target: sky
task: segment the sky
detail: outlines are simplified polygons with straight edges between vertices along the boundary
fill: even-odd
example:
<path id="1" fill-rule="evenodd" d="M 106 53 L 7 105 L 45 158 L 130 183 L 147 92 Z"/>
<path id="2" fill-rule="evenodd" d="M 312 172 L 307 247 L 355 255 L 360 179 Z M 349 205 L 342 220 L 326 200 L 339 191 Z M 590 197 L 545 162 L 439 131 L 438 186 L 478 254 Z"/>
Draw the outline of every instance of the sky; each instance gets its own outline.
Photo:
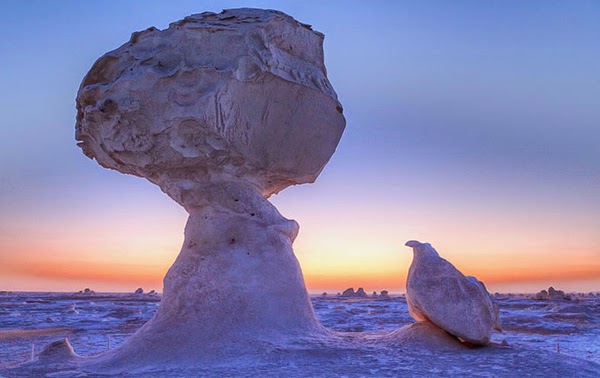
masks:
<path id="1" fill-rule="evenodd" d="M 154 26 L 162 29 L 187 15 L 227 8 L 249 7 L 279 9 L 325 34 L 325 60 L 329 78 L 343 104 L 347 127 L 335 154 L 315 184 L 291 187 L 270 199 L 285 217 L 299 221 L 301 229 L 294 246 L 310 292 L 337 292 L 349 287 L 402 292 L 413 252 L 403 244 L 411 238 L 429 243 L 464 273 L 483 280 L 490 291 L 531 292 L 552 286 L 569 291 L 600 291 L 600 3 L 592 1 L 185 1 L 158 2 L 113 0 L 103 2 L 0 1 L 0 185 L 0 290 L 45 291 L 74 291 L 89 287 L 97 291 L 133 291 L 138 287 L 162 291 L 162 278 L 180 250 L 187 213 L 148 181 L 107 170 L 84 156 L 74 140 L 76 92 L 84 75 L 98 57 L 126 42 L 132 32 Z"/>

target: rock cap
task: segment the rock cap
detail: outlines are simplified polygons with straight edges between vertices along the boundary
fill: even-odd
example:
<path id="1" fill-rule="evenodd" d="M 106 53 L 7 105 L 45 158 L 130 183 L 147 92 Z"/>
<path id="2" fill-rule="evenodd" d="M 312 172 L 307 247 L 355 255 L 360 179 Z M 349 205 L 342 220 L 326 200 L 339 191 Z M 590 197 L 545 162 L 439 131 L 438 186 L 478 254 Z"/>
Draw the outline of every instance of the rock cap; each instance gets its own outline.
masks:
<path id="1" fill-rule="evenodd" d="M 279 11 L 242 8 L 226 10 L 218 14 L 209 12 L 192 15 L 172 24 L 164 31 L 153 27 L 133 34 L 128 42 L 98 59 L 85 77 L 78 91 L 76 137 L 85 154 L 104 167 L 146 178 L 178 200 L 180 188 L 207 181 L 244 180 L 252 184 L 266 197 L 291 185 L 313 182 L 333 154 L 345 126 L 341 105 L 326 74 L 323 51 L 323 35 Z"/>

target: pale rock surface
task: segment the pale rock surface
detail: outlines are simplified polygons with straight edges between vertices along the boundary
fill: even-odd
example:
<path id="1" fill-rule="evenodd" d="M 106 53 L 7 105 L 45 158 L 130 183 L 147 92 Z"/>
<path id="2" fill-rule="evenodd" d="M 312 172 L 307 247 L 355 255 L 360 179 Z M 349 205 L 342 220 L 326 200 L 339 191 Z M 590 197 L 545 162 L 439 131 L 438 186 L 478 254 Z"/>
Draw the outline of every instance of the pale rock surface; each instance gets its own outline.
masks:
<path id="1" fill-rule="evenodd" d="M 78 92 L 76 137 L 85 154 L 107 168 L 147 178 L 185 207 L 200 207 L 212 201 L 202 194 L 206 184 L 221 180 L 247 181 L 266 197 L 291 185 L 313 182 L 331 157 L 344 130 L 345 122 L 337 96 L 327 78 L 322 49 L 323 35 L 281 12 L 252 9 L 233 9 L 217 14 L 209 12 L 190 16 L 171 25 L 164 31 L 152 28 L 133 34 L 129 42 L 101 57 L 85 77 Z M 201 192 L 197 197 L 189 192 Z"/>
<path id="2" fill-rule="evenodd" d="M 45 347 L 40 353 L 37 357 L 39 361 L 45 364 L 65 364 L 73 362 L 78 357 L 70 343 L 68 339 L 66 338 L 61 340 L 53 342 Z"/>
<path id="3" fill-rule="evenodd" d="M 466 277 L 449 262 L 439 256 L 436 250 L 428 243 L 422 243 L 415 241 L 410 241 L 405 244 L 413 249 L 413 260 L 408 272 L 406 297 L 410 315 L 419 322 L 429 321 L 451 334 L 473 344 L 482 345 L 489 343 L 493 327 L 500 329 L 500 324 L 497 306 L 483 284 L 474 277 Z"/>
<path id="4" fill-rule="evenodd" d="M 473 276 L 466 276 L 466 278 L 470 280 L 476 285 L 480 286 L 480 288 L 483 292 L 487 293 L 487 297 L 485 301 L 488 308 L 493 308 L 494 316 L 495 321 L 493 329 L 502 332 L 502 328 L 499 315 L 499 306 L 494 299 L 492 295 L 487 289 L 484 283 Z"/>
<path id="5" fill-rule="evenodd" d="M 283 217 L 265 198 L 291 185 L 313 182 L 333 154 L 345 126 L 342 108 L 326 75 L 322 46 L 323 35 L 279 11 L 251 9 L 232 9 L 218 14 L 207 12 L 187 17 L 163 30 L 152 28 L 133 34 L 129 42 L 100 58 L 85 77 L 78 92 L 76 137 L 85 154 L 105 167 L 146 178 L 157 185 L 189 212 L 182 250 L 165 277 L 161 304 L 153 318 L 121 346 L 96 359 L 92 362 L 116 373 L 130 367 L 186 363 L 198 364 L 216 356 L 224 357 L 227 350 L 238 355 L 247 351 L 255 352 L 266 345 L 283 345 L 290 340 L 317 339 L 328 335 L 315 316 L 292 245 L 298 231 L 298 223 Z"/>
<path id="6" fill-rule="evenodd" d="M 437 352 L 458 351 L 466 349 L 456 338 L 431 322 L 426 321 L 422 321 L 407 325 L 386 335 L 383 339 L 390 341 L 400 347 L 407 345 L 423 347 L 428 350 Z"/>

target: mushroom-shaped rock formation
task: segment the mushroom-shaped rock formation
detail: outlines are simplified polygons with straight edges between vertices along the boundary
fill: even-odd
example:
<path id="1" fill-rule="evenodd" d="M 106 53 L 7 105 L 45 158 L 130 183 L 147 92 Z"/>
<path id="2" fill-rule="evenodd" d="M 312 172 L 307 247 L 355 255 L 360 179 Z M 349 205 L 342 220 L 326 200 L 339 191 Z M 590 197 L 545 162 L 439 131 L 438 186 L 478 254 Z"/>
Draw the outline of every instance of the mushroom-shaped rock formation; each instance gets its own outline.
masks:
<path id="1" fill-rule="evenodd" d="M 127 43 L 97 60 L 82 82 L 77 98 L 76 138 L 84 153 L 104 167 L 146 178 L 184 207 L 189 213 L 182 250 L 165 277 L 162 301 L 154 317 L 126 342 L 102 357 L 107 366 L 116 367 L 134 360 L 138 365 L 187 361 L 201 363 L 203 356 L 223 355 L 228 348 L 237 354 L 256 349 L 263 343 L 278 344 L 297 337 L 316 337 L 327 334 L 315 317 L 292 244 L 298 232 L 298 223 L 283 217 L 266 198 L 291 185 L 313 182 L 333 154 L 345 126 L 342 108 L 326 75 L 323 52 L 323 35 L 279 11 L 251 9 L 232 9 L 218 14 L 207 12 L 187 17 L 163 30 L 152 28 L 134 34 Z"/>
<path id="2" fill-rule="evenodd" d="M 410 241 L 405 244 L 413 249 L 413 260 L 408 272 L 406 297 L 410 315 L 417 321 L 429 321 L 453 335 L 463 340 L 476 345 L 484 345 L 489 343 L 493 327 L 500 330 L 500 325 L 497 306 L 483 284 L 474 277 L 466 277 L 449 262 L 439 256 L 436 250 L 428 243 L 421 243 L 417 241 Z"/>

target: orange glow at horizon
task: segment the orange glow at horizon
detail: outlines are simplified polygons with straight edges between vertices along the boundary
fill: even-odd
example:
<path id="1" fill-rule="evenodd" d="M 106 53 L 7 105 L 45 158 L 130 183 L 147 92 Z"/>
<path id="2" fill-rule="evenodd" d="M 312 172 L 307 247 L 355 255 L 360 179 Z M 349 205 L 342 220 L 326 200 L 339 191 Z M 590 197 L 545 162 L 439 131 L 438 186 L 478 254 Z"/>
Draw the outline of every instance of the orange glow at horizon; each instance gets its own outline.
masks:
<path id="1" fill-rule="evenodd" d="M 11 262 L 10 275 L 18 277 L 23 281 L 43 281 L 62 282 L 63 290 L 80 290 L 87 286 L 98 291 L 98 286 L 104 291 L 129 291 L 139 287 L 162 291 L 162 280 L 172 262 L 151 260 L 139 263 L 132 262 L 132 254 L 128 253 L 113 261 L 66 261 L 63 256 L 34 261 Z M 368 292 L 386 290 L 393 292 L 404 292 L 406 276 L 412 259 L 412 252 L 407 248 L 403 248 L 402 254 L 397 251 L 395 261 L 385 261 L 386 254 L 382 254 L 376 258 L 368 253 L 335 263 L 334 259 L 323 259 L 323 264 L 316 265 L 309 259 L 302 261 L 302 252 L 299 257 L 308 290 L 312 292 L 324 291 L 339 292 L 349 287 L 364 287 Z M 512 255 L 481 258 L 473 260 L 459 256 L 449 260 L 466 275 L 474 275 L 486 283 L 491 291 L 506 284 L 513 284 L 531 282 L 551 282 L 594 280 L 599 282 L 600 262 L 591 258 L 586 261 L 572 260 L 562 261 L 558 264 L 551 259 L 543 260 L 522 257 L 521 261 L 515 262 Z M 22 285 L 25 290 L 45 291 L 45 287 L 37 287 L 33 285 Z M 10 290 L 18 290 L 17 286 L 8 285 Z M 6 264 L 0 271 L 8 272 Z"/>
<path id="2" fill-rule="evenodd" d="M 405 240 L 414 239 L 431 243 L 443 257 L 451 262 L 466 275 L 473 275 L 484 281 L 490 290 L 528 282 L 556 282 L 586 280 L 597 282 L 590 290 L 600 290 L 600 242 L 592 229 L 594 223 L 583 215 L 575 219 L 561 217 L 562 209 L 555 214 L 524 207 L 521 214 L 505 212 L 500 206 L 464 208 L 458 210 L 436 202 L 414 209 L 404 209 L 399 205 L 377 205 L 368 198 L 349 207 L 341 199 L 334 199 L 326 212 L 310 207 L 300 200 L 282 202 L 276 197 L 274 202 L 284 215 L 294 214 L 301 226 L 300 234 L 294 244 L 294 250 L 302 268 L 308 290 L 337 292 L 349 287 L 363 287 L 367 290 L 403 291 L 408 269 L 412 260 L 412 250 L 404 245 Z M 58 222 L 51 211 L 37 216 L 36 229 L 27 229 L 24 225 L 31 215 L 11 219 L 0 241 L 0 290 L 80 290 L 88 286 L 97 291 L 129 291 L 139 287 L 161 291 L 163 278 L 179 252 L 183 238 L 182 232 L 187 213 L 164 199 L 170 210 L 154 213 L 152 208 L 120 210 L 123 214 L 136 213 L 135 217 L 114 217 L 114 209 L 100 209 L 92 216 L 83 218 L 78 214 L 63 214 Z M 485 217 L 476 215 L 487 210 Z M 561 231 L 571 226 L 568 233 Z"/>

